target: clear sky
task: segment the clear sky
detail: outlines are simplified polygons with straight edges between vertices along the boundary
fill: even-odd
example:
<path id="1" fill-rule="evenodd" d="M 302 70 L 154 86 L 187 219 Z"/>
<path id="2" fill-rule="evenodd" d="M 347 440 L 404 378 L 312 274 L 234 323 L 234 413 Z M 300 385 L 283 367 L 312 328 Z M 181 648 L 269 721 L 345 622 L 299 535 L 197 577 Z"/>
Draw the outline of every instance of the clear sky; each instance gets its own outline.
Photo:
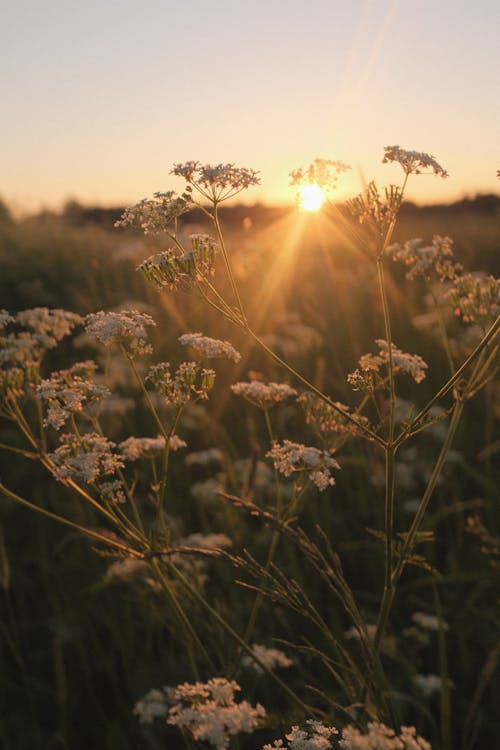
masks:
<path id="1" fill-rule="evenodd" d="M 230 162 L 260 170 L 263 184 L 246 196 L 249 201 L 286 202 L 291 199 L 287 173 L 317 157 L 341 159 L 354 168 L 338 194 L 358 192 L 364 177 L 386 183 L 399 180 L 399 167 L 380 164 L 384 145 L 397 145 L 434 154 L 451 175 L 448 180 L 426 177 L 414 178 L 407 195 L 419 201 L 448 200 L 479 191 L 500 191 L 496 171 L 500 165 L 500 0 L 251 0 L 19 0 L 2 0 L 0 12 L 0 86 L 2 106 L 0 121 L 0 196 L 17 210 L 56 207 L 70 197 L 92 204 L 130 204 L 157 191 L 181 186 L 169 173 L 172 163 L 194 159 L 206 162 Z"/>

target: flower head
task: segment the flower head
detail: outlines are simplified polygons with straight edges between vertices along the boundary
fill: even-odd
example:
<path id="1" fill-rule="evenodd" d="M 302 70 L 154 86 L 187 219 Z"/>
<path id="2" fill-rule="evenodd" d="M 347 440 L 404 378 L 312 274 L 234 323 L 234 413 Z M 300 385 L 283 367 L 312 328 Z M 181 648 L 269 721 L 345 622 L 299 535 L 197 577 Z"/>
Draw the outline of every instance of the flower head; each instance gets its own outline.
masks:
<path id="1" fill-rule="evenodd" d="M 246 701 L 236 702 L 234 698 L 235 692 L 241 689 L 237 683 L 223 678 L 214 678 L 205 683 L 186 683 L 176 686 L 171 697 L 174 704 L 170 707 L 167 723 L 190 731 L 194 739 L 208 742 L 218 750 L 226 750 L 231 737 L 242 732 L 251 733 L 257 726 L 260 718 L 265 716 L 265 709 L 259 703 L 254 707 Z"/>
<path id="2" fill-rule="evenodd" d="M 154 320 L 148 315 L 135 310 L 123 310 L 119 312 L 107 312 L 101 311 L 86 316 L 86 332 L 100 343 L 104 345 L 116 344 L 122 346 L 129 357 L 151 353 L 152 347 L 147 341 L 146 326 L 156 326 Z"/>
<path id="3" fill-rule="evenodd" d="M 231 343 L 225 340 L 220 340 L 205 336 L 199 333 L 190 333 L 181 335 L 179 338 L 180 343 L 185 346 L 189 346 L 201 355 L 207 358 L 213 358 L 224 357 L 236 363 L 241 359 L 241 354 L 233 347 Z"/>
<path id="4" fill-rule="evenodd" d="M 103 476 L 115 473 L 117 469 L 123 467 L 123 459 L 113 451 L 116 445 L 106 438 L 96 433 L 90 433 L 79 437 L 70 433 L 61 435 L 61 443 L 54 453 L 48 455 L 54 465 L 53 473 L 57 480 L 63 480 L 68 478 L 89 483 L 93 483 L 98 479 Z"/>
<path id="5" fill-rule="evenodd" d="M 232 197 L 243 190 L 260 183 L 258 173 L 254 170 L 242 167 L 238 167 L 231 163 L 213 165 L 209 164 L 204 165 L 197 161 L 187 161 L 189 162 L 175 164 L 173 168 L 172 173 L 185 179 L 189 186 L 193 187 L 205 197 L 215 202 L 220 202 Z"/>
<path id="6" fill-rule="evenodd" d="M 317 158 L 305 168 L 301 167 L 290 172 L 290 184 L 293 186 L 315 185 L 324 190 L 330 190 L 335 188 L 340 174 L 349 170 L 349 166 L 340 161 Z"/>
<path id="7" fill-rule="evenodd" d="M 215 259 L 217 248 L 215 241 L 207 235 L 199 234 L 190 235 L 191 248 L 181 252 L 177 249 L 169 248 L 144 260 L 137 268 L 150 280 L 159 286 L 174 290 L 179 288 L 187 291 L 201 281 L 213 275 L 215 270 Z"/>
<path id="8" fill-rule="evenodd" d="M 384 148 L 384 154 L 383 163 L 396 162 L 400 164 L 407 175 L 412 174 L 420 174 L 424 171 L 430 171 L 435 175 L 444 178 L 448 177 L 448 174 L 435 159 L 435 157 L 426 153 L 402 149 L 398 146 L 389 146 Z"/>
<path id="9" fill-rule="evenodd" d="M 321 491 L 334 484 L 335 480 L 331 473 L 331 469 L 341 469 L 338 463 L 327 451 L 323 451 L 314 447 L 306 446 L 285 439 L 282 445 L 276 442 L 266 456 L 272 459 L 276 470 L 287 477 L 294 473 L 305 473 Z"/>
<path id="10" fill-rule="evenodd" d="M 280 402 L 297 395 L 297 391 L 285 383 L 277 383 L 271 382 L 266 384 L 258 380 L 253 380 L 249 382 L 239 382 L 230 386 L 234 394 L 242 396 L 251 403 L 263 409 L 267 409 Z"/>

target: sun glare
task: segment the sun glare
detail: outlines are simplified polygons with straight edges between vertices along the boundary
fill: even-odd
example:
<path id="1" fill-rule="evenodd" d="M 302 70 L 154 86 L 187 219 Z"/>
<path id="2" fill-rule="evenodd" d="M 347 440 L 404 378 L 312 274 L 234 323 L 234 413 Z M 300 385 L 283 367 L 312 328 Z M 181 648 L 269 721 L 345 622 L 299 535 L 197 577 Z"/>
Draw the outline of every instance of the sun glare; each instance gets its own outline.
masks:
<path id="1" fill-rule="evenodd" d="M 299 196 L 299 200 L 301 208 L 308 211 L 314 212 L 319 210 L 324 202 L 325 196 L 324 192 L 317 184 L 310 184 L 301 188 Z"/>

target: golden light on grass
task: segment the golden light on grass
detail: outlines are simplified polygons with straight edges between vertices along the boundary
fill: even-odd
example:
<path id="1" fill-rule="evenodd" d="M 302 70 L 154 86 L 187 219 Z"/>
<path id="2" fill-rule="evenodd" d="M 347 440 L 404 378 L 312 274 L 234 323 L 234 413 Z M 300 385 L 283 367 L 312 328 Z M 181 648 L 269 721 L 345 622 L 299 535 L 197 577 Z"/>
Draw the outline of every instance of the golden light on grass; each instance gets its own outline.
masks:
<path id="1" fill-rule="evenodd" d="M 309 184 L 302 187 L 299 194 L 299 201 L 301 208 L 307 211 L 314 212 L 318 211 L 321 207 L 325 199 L 325 192 L 316 184 Z"/>

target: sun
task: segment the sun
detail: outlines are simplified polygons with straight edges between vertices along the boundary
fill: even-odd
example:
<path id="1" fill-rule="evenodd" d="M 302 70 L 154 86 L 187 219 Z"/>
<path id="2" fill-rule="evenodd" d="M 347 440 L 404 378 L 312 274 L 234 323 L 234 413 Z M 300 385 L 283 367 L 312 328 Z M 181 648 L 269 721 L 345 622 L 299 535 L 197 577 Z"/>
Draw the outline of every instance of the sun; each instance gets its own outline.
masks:
<path id="1" fill-rule="evenodd" d="M 321 207 L 325 199 L 325 192 L 316 184 L 309 184 L 301 187 L 299 194 L 299 202 L 302 209 L 312 212 L 318 211 Z"/>

